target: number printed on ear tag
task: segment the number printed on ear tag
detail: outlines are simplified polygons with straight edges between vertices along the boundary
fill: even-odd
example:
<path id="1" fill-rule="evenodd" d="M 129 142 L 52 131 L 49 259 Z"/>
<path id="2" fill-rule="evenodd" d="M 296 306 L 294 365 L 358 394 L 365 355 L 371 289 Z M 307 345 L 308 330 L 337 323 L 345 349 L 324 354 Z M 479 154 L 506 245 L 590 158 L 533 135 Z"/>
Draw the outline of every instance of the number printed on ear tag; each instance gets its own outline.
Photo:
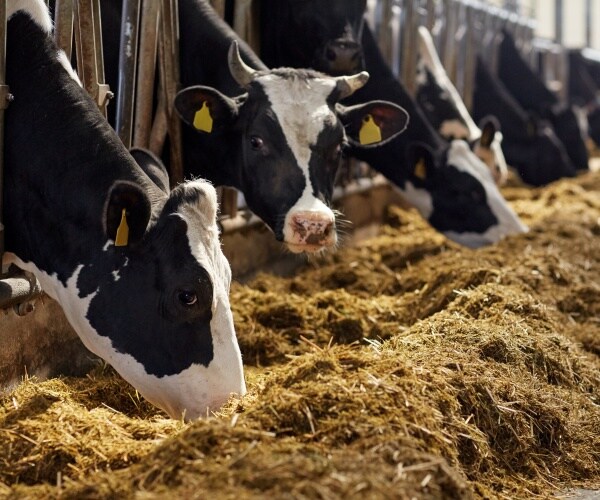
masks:
<path id="1" fill-rule="evenodd" d="M 196 112 L 194 116 L 193 125 L 196 129 L 204 132 L 211 133 L 213 126 L 213 119 L 210 113 L 209 108 L 205 100 L 202 105 L 201 109 Z"/>
<path id="2" fill-rule="evenodd" d="M 359 134 L 359 141 L 361 145 L 366 145 L 381 142 L 382 139 L 380 127 L 376 124 L 372 116 L 369 113 L 363 120 Z"/>

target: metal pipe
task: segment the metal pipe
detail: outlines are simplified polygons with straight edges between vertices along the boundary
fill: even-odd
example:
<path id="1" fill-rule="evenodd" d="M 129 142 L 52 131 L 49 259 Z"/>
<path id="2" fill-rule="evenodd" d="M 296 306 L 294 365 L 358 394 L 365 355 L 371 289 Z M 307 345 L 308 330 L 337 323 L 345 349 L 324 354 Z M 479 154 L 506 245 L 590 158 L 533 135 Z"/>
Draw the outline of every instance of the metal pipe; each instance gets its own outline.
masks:
<path id="1" fill-rule="evenodd" d="M 11 95 L 5 79 L 6 57 L 6 30 L 7 26 L 6 11 L 6 2 L 0 2 L 0 274 L 1 270 L 2 257 L 4 252 L 4 240 L 3 209 L 4 170 L 4 112 L 10 100 Z"/>
<path id="2" fill-rule="evenodd" d="M 159 14 L 159 4 L 155 1 L 145 2 L 141 17 L 138 71 L 137 77 L 134 124 L 133 145 L 137 147 L 149 148 L 151 132 L 154 83 L 155 79 Z"/>
<path id="3" fill-rule="evenodd" d="M 74 9 L 73 4 L 73 0 L 56 0 L 54 18 L 55 25 L 54 36 L 56 44 L 65 52 L 68 60 L 71 60 L 72 53 L 73 33 L 74 24 L 73 17 L 73 13 Z"/>
<path id="4" fill-rule="evenodd" d="M 120 43 L 118 86 L 115 128 L 124 145 L 129 149 L 132 142 L 134 96 L 138 41 L 139 16 L 141 0 L 123 0 Z"/>
<path id="5" fill-rule="evenodd" d="M 414 96 L 416 92 L 416 80 L 415 80 L 417 61 L 417 49 L 415 41 L 417 40 L 418 19 L 419 13 L 412 0 L 406 0 L 403 5 L 403 24 L 401 34 L 402 57 L 401 58 L 401 79 L 407 90 L 410 95 Z"/>
<path id="6" fill-rule="evenodd" d="M 20 272 L 0 280 L 0 309 L 12 307 L 33 299 L 42 293 L 41 288 L 35 277 L 29 277 L 25 274 Z M 16 310 L 19 315 L 31 312 L 32 308 L 22 307 Z"/>
<path id="7" fill-rule="evenodd" d="M 562 45 L 564 36 L 563 33 L 563 0 L 555 0 L 555 38 L 556 42 Z"/>
<path id="8" fill-rule="evenodd" d="M 592 43 L 592 19 L 593 13 L 592 4 L 592 0 L 585 0 L 585 24 L 586 28 L 585 33 L 585 43 L 587 47 L 591 47 Z"/>
<path id="9" fill-rule="evenodd" d="M 181 123 L 177 114 L 174 110 L 174 100 L 179 87 L 179 53 L 178 49 L 179 41 L 178 8 L 178 0 L 162 0 L 161 21 L 161 27 L 159 39 L 159 53 L 161 82 L 165 97 L 167 121 L 170 143 L 170 181 L 173 186 L 183 181 L 183 162 L 181 140 Z"/>

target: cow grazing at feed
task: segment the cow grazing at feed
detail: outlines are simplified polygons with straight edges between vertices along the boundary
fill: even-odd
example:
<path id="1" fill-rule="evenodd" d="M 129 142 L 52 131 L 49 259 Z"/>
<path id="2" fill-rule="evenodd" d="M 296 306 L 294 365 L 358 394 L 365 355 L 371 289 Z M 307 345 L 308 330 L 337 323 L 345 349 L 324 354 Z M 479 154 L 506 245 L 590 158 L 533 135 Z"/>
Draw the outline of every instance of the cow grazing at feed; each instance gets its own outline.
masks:
<path id="1" fill-rule="evenodd" d="M 501 148 L 502 137 L 497 120 L 492 117 L 486 117 L 481 122 L 481 129 L 476 125 L 468 111 L 458 92 L 448 77 L 435 48 L 431 35 L 426 27 L 422 26 L 418 28 L 418 45 L 417 86 L 416 99 L 435 129 L 447 140 L 462 139 L 468 142 L 476 155 L 488 166 L 497 184 L 502 185 L 507 179 L 507 165 Z"/>
<path id="2" fill-rule="evenodd" d="M 590 72 L 588 64 L 581 51 L 577 49 L 569 50 L 569 70 L 568 91 L 570 104 L 580 109 L 583 113 L 584 127 L 591 139 L 598 145 L 600 145 L 600 81 L 597 83 Z"/>
<path id="3" fill-rule="evenodd" d="M 585 141 L 585 133 L 581 130 L 579 121 L 575 110 L 571 107 L 562 105 L 556 95 L 550 91 L 522 57 L 513 38 L 508 31 L 503 30 L 502 39 L 498 48 L 498 77 L 522 108 L 550 121 L 558 137 L 564 145 L 567 153 L 576 169 L 583 170 L 588 168 L 588 153 Z"/>
<path id="4" fill-rule="evenodd" d="M 523 181 L 534 186 L 543 185 L 563 177 L 575 176 L 576 171 L 562 143 L 556 136 L 554 130 L 548 122 L 525 112 L 496 77 L 495 78 L 481 56 L 478 56 L 473 97 L 473 118 L 478 120 L 490 115 L 497 117 L 503 131 L 503 150 L 508 164 L 515 168 Z"/>
<path id="5" fill-rule="evenodd" d="M 361 48 L 367 70 L 371 76 L 367 84 L 347 99 L 345 103 L 356 104 L 373 99 L 384 99 L 395 103 L 408 111 L 410 119 L 406 132 L 379 148 L 358 150 L 350 146 L 348 153 L 368 163 L 394 183 L 405 199 L 415 206 L 432 225 L 451 239 L 466 246 L 475 247 L 496 242 L 506 235 L 524 232 L 526 228 L 501 195 L 488 169 L 473 153 L 464 141 L 446 142 L 432 127 L 415 101 L 397 80 L 383 58 L 370 28 L 366 24 L 362 26 Z M 289 0 L 279 0 L 280 8 L 292 9 L 296 17 L 304 21 L 298 29 L 297 24 L 281 26 L 277 29 L 269 25 L 281 22 L 264 10 L 260 20 L 260 37 L 263 42 L 261 56 L 269 66 L 293 65 L 300 60 L 298 54 L 287 53 L 284 49 L 288 46 L 283 38 L 303 41 L 294 50 L 306 49 L 306 61 L 313 57 L 315 42 L 306 38 L 311 31 L 310 22 L 323 23 L 346 2 L 339 0 L 317 3 Z M 267 39 L 269 47 L 277 46 L 279 50 L 263 51 Z M 356 20 L 346 20 L 343 24 L 354 25 Z M 362 12 L 356 16 L 362 19 Z"/>
<path id="6" fill-rule="evenodd" d="M 360 149 L 359 134 L 362 120 L 369 115 L 381 127 L 381 144 L 403 131 L 407 121 L 406 112 L 391 103 L 371 102 L 348 109 L 338 102 L 364 84 L 368 78 L 366 72 L 333 78 L 316 72 L 287 69 L 269 70 L 251 50 L 217 14 L 206 0 L 179 0 L 181 90 L 176 100 L 176 109 L 185 123 L 182 136 L 185 175 L 203 176 L 215 184 L 235 187 L 242 192 L 249 208 L 271 228 L 277 240 L 281 241 L 293 252 L 314 252 L 334 248 L 337 242 L 335 217 L 330 207 L 336 173 L 346 144 L 351 142 Z M 117 89 L 116 53 L 118 49 L 117 36 L 122 0 L 102 0 L 104 49 L 107 65 L 107 80 L 112 89 Z M 378 143 L 370 143 L 366 148 L 378 147 Z M 211 118 L 200 118 L 208 112 Z"/>
<path id="7" fill-rule="evenodd" d="M 14 264 L 35 274 L 45 291 L 61 305 L 66 316 L 86 347 L 109 363 L 146 398 L 175 418 L 193 419 L 218 409 L 233 393 L 244 394 L 245 388 L 241 359 L 228 298 L 231 275 L 229 265 L 221 251 L 216 220 L 217 202 L 214 187 L 202 179 L 184 183 L 169 192 L 165 169 L 152 156 L 142 151 L 133 152 L 141 165 L 130 155 L 90 98 L 75 79 L 63 52 L 58 50 L 50 35 L 52 22 L 43 0 L 8 0 L 7 64 L 6 79 L 14 98 L 6 112 L 5 161 L 5 188 L 6 264 Z"/>

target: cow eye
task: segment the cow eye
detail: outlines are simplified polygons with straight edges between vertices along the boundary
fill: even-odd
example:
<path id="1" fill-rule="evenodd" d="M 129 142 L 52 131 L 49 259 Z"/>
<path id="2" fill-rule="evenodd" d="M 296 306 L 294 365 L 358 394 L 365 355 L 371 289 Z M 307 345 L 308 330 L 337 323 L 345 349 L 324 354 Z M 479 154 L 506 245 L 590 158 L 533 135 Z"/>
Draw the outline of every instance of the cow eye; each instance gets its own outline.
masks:
<path id="1" fill-rule="evenodd" d="M 260 150 L 263 147 L 264 143 L 263 139 L 258 136 L 251 136 L 250 138 L 250 142 L 252 149 L 256 150 Z"/>
<path id="2" fill-rule="evenodd" d="M 197 295 L 195 292 L 191 291 L 180 291 L 178 294 L 178 299 L 182 305 L 188 307 L 192 306 L 197 303 L 198 299 Z"/>

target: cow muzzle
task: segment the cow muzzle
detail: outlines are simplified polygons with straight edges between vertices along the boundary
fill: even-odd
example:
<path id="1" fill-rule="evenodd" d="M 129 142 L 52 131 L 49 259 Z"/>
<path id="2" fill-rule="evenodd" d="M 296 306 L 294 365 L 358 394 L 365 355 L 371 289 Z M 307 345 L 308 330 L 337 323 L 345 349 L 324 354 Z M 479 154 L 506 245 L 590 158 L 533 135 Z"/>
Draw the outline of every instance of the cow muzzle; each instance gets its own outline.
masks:
<path id="1" fill-rule="evenodd" d="M 336 245 L 337 239 L 334 214 L 330 211 L 322 211 L 306 210 L 291 213 L 286 217 L 286 221 L 284 229 L 284 242 L 293 253 L 313 253 L 331 248 Z"/>

